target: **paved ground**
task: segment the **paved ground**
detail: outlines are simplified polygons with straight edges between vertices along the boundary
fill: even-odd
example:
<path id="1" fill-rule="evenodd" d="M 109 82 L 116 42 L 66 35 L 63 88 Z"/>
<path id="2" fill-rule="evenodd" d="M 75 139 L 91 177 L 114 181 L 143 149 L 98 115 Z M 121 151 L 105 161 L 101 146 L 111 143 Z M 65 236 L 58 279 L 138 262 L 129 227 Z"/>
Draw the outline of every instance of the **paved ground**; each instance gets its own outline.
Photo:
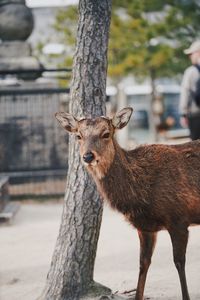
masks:
<path id="1" fill-rule="evenodd" d="M 35 203 L 27 203 L 22 205 L 12 224 L 0 226 L 0 300 L 35 300 L 40 294 L 44 285 L 46 274 L 47 274 L 59 227 L 62 208 L 62 204 L 56 203 L 37 204 Z M 134 288 L 137 280 L 139 247 L 136 231 L 128 224 L 124 221 L 122 216 L 105 207 L 95 267 L 95 280 L 110 287 L 114 291 Z M 148 275 L 145 293 L 147 297 L 153 300 L 176 300 L 181 299 L 180 288 L 177 274 L 172 259 L 172 253 L 170 240 L 166 232 L 160 232 L 151 268 Z M 200 300 L 200 227 L 192 227 L 190 230 L 190 237 L 187 254 L 187 271 L 188 283 L 191 296 L 191 300 Z"/>

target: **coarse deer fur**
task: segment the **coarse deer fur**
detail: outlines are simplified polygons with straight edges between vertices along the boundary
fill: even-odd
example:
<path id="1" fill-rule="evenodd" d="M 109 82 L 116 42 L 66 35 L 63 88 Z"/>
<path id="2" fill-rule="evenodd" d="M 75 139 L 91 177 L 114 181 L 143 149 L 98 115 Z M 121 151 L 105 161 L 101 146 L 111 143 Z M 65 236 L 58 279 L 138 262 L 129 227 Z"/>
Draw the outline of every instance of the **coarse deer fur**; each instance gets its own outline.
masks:
<path id="1" fill-rule="evenodd" d="M 174 262 L 178 272 L 180 280 L 183 300 L 190 300 L 189 296 L 185 273 L 185 256 L 188 238 L 188 227 L 192 224 L 200 224 L 200 140 L 178 145 L 165 145 L 157 144 L 140 146 L 134 150 L 126 151 L 120 147 L 114 137 L 115 131 L 124 127 L 128 122 L 132 113 L 132 108 L 125 108 L 119 112 L 111 119 L 104 117 L 99 117 L 92 119 L 87 118 L 79 120 L 67 113 L 57 113 L 56 117 L 63 127 L 70 132 L 76 135 L 80 144 L 80 155 L 87 169 L 94 179 L 101 194 L 110 204 L 114 208 L 121 212 L 132 225 L 137 229 L 140 241 L 140 269 L 135 300 L 143 300 L 144 288 L 147 274 L 156 241 L 156 236 L 158 231 L 165 229 L 169 232 L 171 239 L 173 248 Z"/>

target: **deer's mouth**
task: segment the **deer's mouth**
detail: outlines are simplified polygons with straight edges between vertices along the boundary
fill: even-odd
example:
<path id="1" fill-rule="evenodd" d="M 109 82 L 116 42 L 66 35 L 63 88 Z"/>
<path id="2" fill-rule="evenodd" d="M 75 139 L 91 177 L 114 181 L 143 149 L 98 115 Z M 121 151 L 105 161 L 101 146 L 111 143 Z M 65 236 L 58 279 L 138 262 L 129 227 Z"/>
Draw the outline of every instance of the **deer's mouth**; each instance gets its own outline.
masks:
<path id="1" fill-rule="evenodd" d="M 96 160 L 92 161 L 90 165 L 93 167 L 96 167 L 98 165 L 99 161 L 100 160 Z"/>
<path id="2" fill-rule="evenodd" d="M 97 167 L 99 162 L 99 160 L 93 160 L 92 162 L 88 163 L 84 161 L 83 161 L 86 166 L 93 167 Z"/>

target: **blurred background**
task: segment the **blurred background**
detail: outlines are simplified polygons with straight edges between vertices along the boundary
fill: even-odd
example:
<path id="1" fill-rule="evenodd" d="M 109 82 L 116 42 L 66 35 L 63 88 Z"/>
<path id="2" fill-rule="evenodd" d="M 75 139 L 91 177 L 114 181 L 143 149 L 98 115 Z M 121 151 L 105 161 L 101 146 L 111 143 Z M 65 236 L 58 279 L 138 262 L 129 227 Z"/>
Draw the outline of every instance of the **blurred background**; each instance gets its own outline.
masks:
<path id="1" fill-rule="evenodd" d="M 59 110 L 68 110 L 69 92 L 73 55 L 75 47 L 75 37 L 77 22 L 77 1 L 63 0 L 58 1 L 48 0 L 39 1 L 35 0 L 21 1 L 1 0 L 0 5 L 0 155 L 1 159 L 0 168 L 1 178 L 9 178 L 11 199 L 39 196 L 52 196 L 62 195 L 64 190 L 67 165 L 67 135 L 60 130 L 54 119 L 54 113 Z M 180 84 L 184 69 L 188 66 L 189 62 L 183 51 L 193 40 L 197 39 L 200 31 L 199 17 L 200 9 L 198 1 L 177 0 L 173 1 L 128 1 L 114 0 L 113 5 L 108 56 L 107 101 L 107 114 L 111 115 L 119 109 L 125 106 L 130 106 L 134 107 L 134 113 L 128 127 L 119 134 L 118 139 L 123 147 L 132 147 L 141 143 L 164 142 L 172 142 L 176 139 L 184 139 L 188 137 L 188 128 L 181 128 L 178 108 L 179 104 Z"/>
<path id="2" fill-rule="evenodd" d="M 9 178 L 11 199 L 38 196 L 58 196 L 63 194 L 67 167 L 67 136 L 58 126 L 54 119 L 54 112 L 61 110 L 68 110 L 69 92 L 73 55 L 75 47 L 75 37 L 77 22 L 77 1 L 67 0 L 54 1 L 20 0 L 13 1 L 1 0 L 0 5 L 0 156 L 1 160 L 0 169 L 1 178 Z M 162 142 L 170 142 L 179 139 L 184 139 L 188 137 L 188 128 L 182 128 L 179 121 L 180 117 L 178 110 L 181 78 L 184 70 L 189 63 L 183 51 L 191 42 L 199 37 L 200 31 L 199 17 L 200 9 L 198 1 L 181 0 L 159 1 L 126 1 L 114 0 L 113 5 L 108 56 L 107 103 L 107 114 L 111 115 L 120 108 L 128 105 L 135 109 L 129 126 L 120 133 L 118 137 L 120 143 L 125 146 L 130 147 L 143 143 Z"/>
<path id="3" fill-rule="evenodd" d="M 0 277 L 3 293 L 2 300 L 32 299 L 39 294 L 44 283 L 57 233 L 61 211 L 61 204 L 44 205 L 42 201 L 38 208 L 33 201 L 27 205 L 22 201 L 63 199 L 66 183 L 68 153 L 68 136 L 59 126 L 54 117 L 55 111 L 68 111 L 70 86 L 77 20 L 78 0 L 0 0 L 0 221 L 9 221 L 16 226 L 10 227 L 1 227 L 1 247 L 0 258 L 3 273 Z M 121 130 L 117 137 L 122 147 L 132 148 L 144 143 L 179 143 L 189 140 L 189 131 L 180 124 L 179 106 L 180 86 L 184 70 L 190 63 L 183 50 L 200 37 L 200 1 L 190 0 L 149 1 L 145 0 L 113 0 L 112 18 L 108 54 L 108 73 L 106 95 L 107 116 L 111 116 L 118 110 L 126 106 L 133 106 L 134 112 L 128 126 Z M 125 264 L 130 266 L 130 257 L 125 239 L 119 244 L 118 235 L 112 230 L 121 227 L 121 237 L 129 239 L 130 248 L 132 229 L 125 227 L 121 217 L 114 217 L 106 208 L 103 226 L 104 230 L 100 238 L 100 254 L 97 258 L 97 276 L 101 282 L 115 289 L 120 289 L 126 281 L 132 289 L 131 277 L 137 276 L 137 267 L 134 272 L 131 265 L 130 270 L 124 269 Z M 190 283 L 194 291 L 198 291 L 198 278 L 192 270 L 198 270 L 195 254 L 200 252 L 194 235 L 192 242 L 195 249 L 191 254 Z M 166 238 L 164 233 L 163 248 L 157 266 L 158 272 L 152 280 L 156 282 L 158 278 L 165 284 L 166 274 L 161 276 L 163 256 L 166 260 L 170 252 L 164 248 Z M 176 271 L 170 269 L 167 273 L 173 276 L 173 289 L 167 293 L 174 300 L 178 284 L 176 280 Z M 114 265 L 110 262 L 109 229 L 114 245 L 112 254 Z M 138 251 L 138 241 L 134 240 L 132 251 Z M 19 209 L 19 204 L 24 203 L 13 221 L 13 217 Z M 157 296 L 160 300 L 163 294 L 161 289 Z M 123 255 L 122 262 L 118 259 L 118 254 Z M 115 281 L 122 282 L 122 286 L 118 286 Z"/>

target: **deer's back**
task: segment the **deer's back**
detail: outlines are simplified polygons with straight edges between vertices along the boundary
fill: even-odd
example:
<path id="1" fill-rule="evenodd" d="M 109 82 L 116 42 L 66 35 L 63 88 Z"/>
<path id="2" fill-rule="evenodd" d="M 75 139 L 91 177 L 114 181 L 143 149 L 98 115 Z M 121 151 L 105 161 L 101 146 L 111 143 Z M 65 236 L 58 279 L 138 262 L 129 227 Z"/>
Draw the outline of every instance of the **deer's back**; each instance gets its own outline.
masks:
<path id="1" fill-rule="evenodd" d="M 186 181 L 193 185 L 197 188 L 199 187 L 199 180 L 195 181 L 195 179 L 200 178 L 200 141 L 195 141 L 177 145 L 165 145 L 161 144 L 147 145 L 139 147 L 133 150 L 128 153 L 130 165 L 134 167 L 135 164 L 142 168 L 144 172 L 144 175 L 150 173 L 153 178 L 157 178 L 156 183 L 160 176 L 163 176 L 160 181 L 161 181 L 167 178 L 169 182 L 174 181 L 178 184 L 182 181 Z"/>

